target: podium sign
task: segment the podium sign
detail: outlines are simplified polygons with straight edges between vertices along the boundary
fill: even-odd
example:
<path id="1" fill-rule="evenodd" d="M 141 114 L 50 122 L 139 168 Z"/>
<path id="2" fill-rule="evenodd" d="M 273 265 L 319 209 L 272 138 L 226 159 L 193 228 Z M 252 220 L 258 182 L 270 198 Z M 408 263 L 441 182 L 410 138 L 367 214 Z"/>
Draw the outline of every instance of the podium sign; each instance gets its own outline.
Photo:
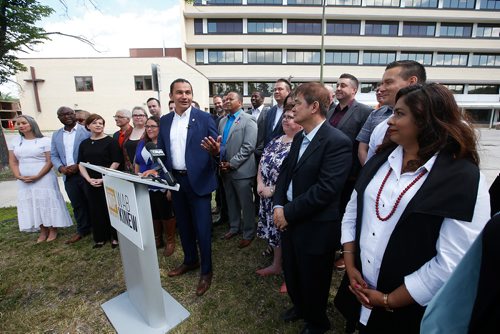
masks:
<path id="1" fill-rule="evenodd" d="M 101 305 L 106 315 L 115 329 L 120 334 L 127 333 L 156 334 L 165 333 L 172 329 L 189 316 L 189 312 L 162 288 L 152 222 L 148 185 L 175 191 L 179 190 L 179 184 L 173 187 L 137 176 L 85 163 L 81 165 L 103 174 L 104 188 L 111 222 L 113 227 L 117 229 L 127 291 Z"/>
<path id="2" fill-rule="evenodd" d="M 141 230 L 141 216 L 138 211 L 135 191 L 134 186 L 131 182 L 114 177 L 106 175 L 104 176 L 105 192 L 111 224 L 116 230 L 122 234 L 129 240 L 142 250 L 144 250 L 143 240 Z"/>

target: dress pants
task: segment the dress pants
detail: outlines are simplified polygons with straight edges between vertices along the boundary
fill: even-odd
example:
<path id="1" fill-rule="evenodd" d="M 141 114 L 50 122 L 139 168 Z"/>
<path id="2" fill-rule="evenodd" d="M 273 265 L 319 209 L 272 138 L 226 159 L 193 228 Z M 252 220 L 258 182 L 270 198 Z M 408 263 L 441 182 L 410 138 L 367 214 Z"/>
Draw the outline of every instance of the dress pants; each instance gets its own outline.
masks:
<path id="1" fill-rule="evenodd" d="M 283 265 L 284 275 L 288 293 L 297 311 L 304 319 L 310 327 L 320 330 L 326 330 L 330 329 L 330 324 L 326 312 L 333 269 L 334 255 L 333 244 L 331 250 L 322 254 L 308 254 L 306 250 L 299 244 L 293 240 L 293 226 L 281 233 L 282 239 Z"/>
<path id="2" fill-rule="evenodd" d="M 173 191 L 172 194 L 173 205 L 178 227 L 180 238 L 184 253 L 184 259 L 183 263 L 187 265 L 192 265 L 196 263 L 200 260 L 201 264 L 201 275 L 212 273 L 211 240 L 211 229 L 212 225 L 211 208 L 211 193 L 204 196 L 197 195 L 192 189 L 187 175 L 175 173 L 173 174 L 180 186 L 179 191 Z M 197 246 L 199 247 L 199 257 Z"/>
<path id="3" fill-rule="evenodd" d="M 230 228 L 230 232 L 234 233 L 238 233 L 240 229 L 240 223 L 243 223 L 242 229 L 243 239 L 246 240 L 252 240 L 255 236 L 256 229 L 255 210 L 252 187 L 253 183 L 253 178 L 237 179 L 233 179 L 230 174 L 225 174 L 222 176 L 226 195 L 226 199 L 228 207 L 228 212 Z"/>
<path id="4" fill-rule="evenodd" d="M 66 192 L 70 200 L 73 209 L 73 213 L 77 224 L 77 232 L 80 236 L 84 236 L 88 235 L 91 231 L 91 224 L 89 215 L 89 210 L 85 193 L 84 189 L 86 181 L 80 174 L 73 174 L 75 175 L 66 176 L 64 184 Z"/>

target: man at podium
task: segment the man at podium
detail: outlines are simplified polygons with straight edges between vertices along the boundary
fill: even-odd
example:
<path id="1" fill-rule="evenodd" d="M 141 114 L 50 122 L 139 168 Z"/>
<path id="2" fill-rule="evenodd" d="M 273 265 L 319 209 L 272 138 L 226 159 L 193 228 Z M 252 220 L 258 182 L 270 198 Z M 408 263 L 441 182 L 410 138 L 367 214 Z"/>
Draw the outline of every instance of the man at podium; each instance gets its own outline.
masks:
<path id="1" fill-rule="evenodd" d="M 162 149 L 166 155 L 164 159 L 166 168 L 170 172 L 180 185 L 179 191 L 172 194 L 173 205 L 177 221 L 184 257 L 183 263 L 168 273 L 169 277 L 180 276 L 201 266 L 199 283 L 196 289 L 196 295 L 201 296 L 209 289 L 212 278 L 211 243 L 211 228 L 212 224 L 211 211 L 211 193 L 216 189 L 217 185 L 215 170 L 216 164 L 210 154 L 202 148 L 200 144 L 205 137 L 217 138 L 218 133 L 213 120 L 209 113 L 204 112 L 191 106 L 193 94 L 191 83 L 184 79 L 175 79 L 170 86 L 170 98 L 175 104 L 175 111 L 161 117 L 160 124 L 160 134 L 158 140 L 158 148 Z M 197 247 L 198 241 L 199 253 Z"/>

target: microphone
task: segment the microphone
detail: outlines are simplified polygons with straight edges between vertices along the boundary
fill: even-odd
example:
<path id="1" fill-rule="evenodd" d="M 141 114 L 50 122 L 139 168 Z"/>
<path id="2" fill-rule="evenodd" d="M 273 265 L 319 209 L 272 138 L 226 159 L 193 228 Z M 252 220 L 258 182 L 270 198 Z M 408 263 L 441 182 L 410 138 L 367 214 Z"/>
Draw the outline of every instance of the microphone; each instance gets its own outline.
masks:
<path id="1" fill-rule="evenodd" d="M 164 174 L 164 178 L 169 186 L 175 186 L 177 182 L 176 181 L 175 179 L 171 174 L 166 168 L 161 159 L 162 157 L 166 157 L 162 149 L 158 149 L 154 143 L 152 142 L 148 142 L 145 146 L 146 150 L 150 153 L 152 157 L 154 162 L 158 163 L 158 164 L 161 168 Z"/>

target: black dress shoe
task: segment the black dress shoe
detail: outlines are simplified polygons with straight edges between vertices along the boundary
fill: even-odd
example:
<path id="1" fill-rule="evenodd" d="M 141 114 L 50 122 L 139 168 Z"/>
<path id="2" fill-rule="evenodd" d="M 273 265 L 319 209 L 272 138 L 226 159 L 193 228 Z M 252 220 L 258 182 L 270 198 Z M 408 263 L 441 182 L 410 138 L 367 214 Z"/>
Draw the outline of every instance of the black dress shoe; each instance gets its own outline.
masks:
<path id="1" fill-rule="evenodd" d="M 297 311 L 295 307 L 293 307 L 283 312 L 285 313 L 282 313 L 281 317 L 284 322 L 294 322 L 302 318 L 302 317 Z"/>
<path id="2" fill-rule="evenodd" d="M 102 248 L 104 246 L 105 242 L 99 242 L 95 243 L 93 247 L 92 247 L 93 249 Z"/>
<path id="3" fill-rule="evenodd" d="M 220 218 L 218 219 L 217 220 L 213 222 L 213 226 L 218 226 L 223 225 L 228 223 L 228 221 Z"/>

